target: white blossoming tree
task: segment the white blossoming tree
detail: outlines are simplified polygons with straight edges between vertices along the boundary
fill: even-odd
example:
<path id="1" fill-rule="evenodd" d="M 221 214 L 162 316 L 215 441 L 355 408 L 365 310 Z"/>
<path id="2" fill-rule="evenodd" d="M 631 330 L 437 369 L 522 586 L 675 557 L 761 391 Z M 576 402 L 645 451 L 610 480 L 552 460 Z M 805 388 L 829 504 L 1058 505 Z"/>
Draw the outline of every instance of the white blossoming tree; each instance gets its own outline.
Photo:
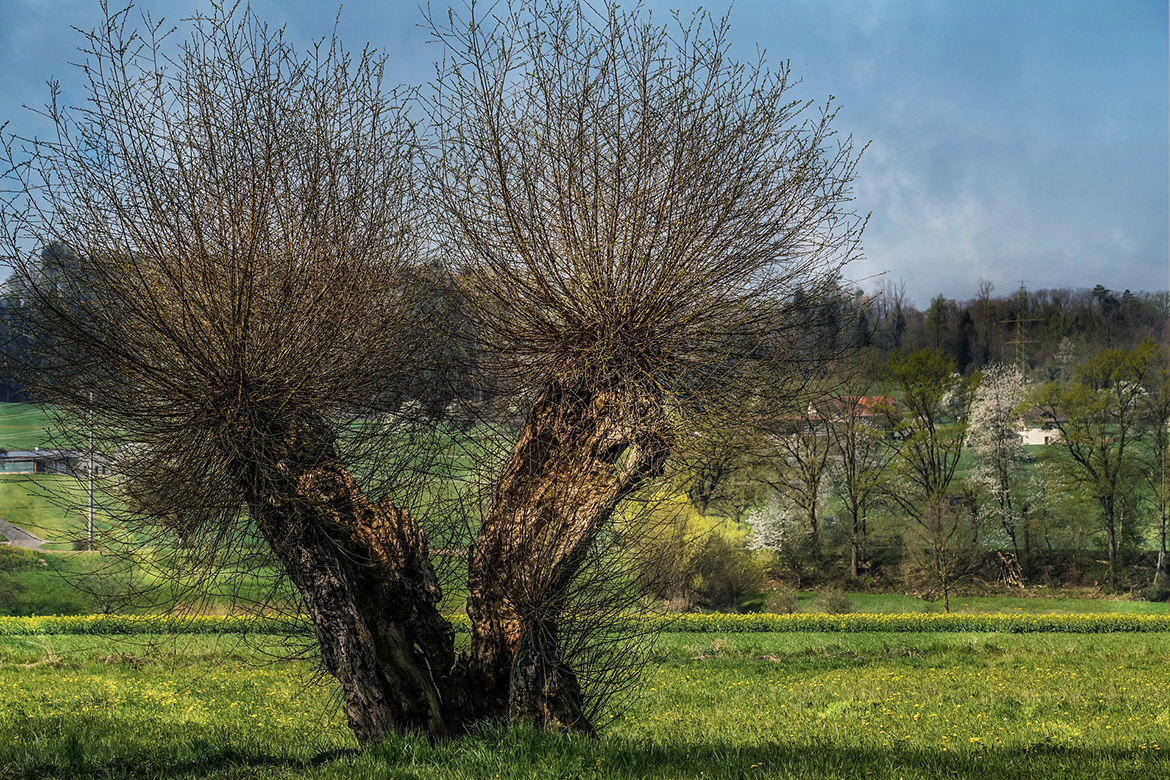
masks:
<path id="1" fill-rule="evenodd" d="M 1023 372 L 1015 366 L 997 364 L 988 367 L 975 394 L 971 414 L 969 445 L 975 456 L 972 478 L 986 497 L 980 514 L 997 519 L 1008 539 L 1018 562 L 1020 558 L 1021 503 L 1024 478 L 1022 465 L 1032 459 L 1019 435 L 1017 426 L 1019 408 L 1025 399 L 1025 382 Z"/>

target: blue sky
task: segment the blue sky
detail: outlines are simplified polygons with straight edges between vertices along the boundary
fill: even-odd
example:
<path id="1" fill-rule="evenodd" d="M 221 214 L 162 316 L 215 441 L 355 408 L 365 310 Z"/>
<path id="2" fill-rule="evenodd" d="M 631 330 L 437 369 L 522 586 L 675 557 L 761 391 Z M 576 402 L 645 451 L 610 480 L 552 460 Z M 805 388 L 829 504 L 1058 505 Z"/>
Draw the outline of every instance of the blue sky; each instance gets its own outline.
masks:
<path id="1" fill-rule="evenodd" d="M 730 11 L 733 51 L 742 59 L 753 59 L 758 45 L 772 62 L 791 60 L 800 96 L 822 101 L 832 94 L 841 107 L 836 128 L 871 144 L 859 167 L 856 207 L 873 215 L 864 241 L 866 257 L 849 271 L 866 290 L 876 287 L 878 273 L 905 284 L 910 296 L 923 308 L 936 293 L 959 299 L 974 297 L 980 278 L 994 281 L 996 294 L 1008 294 L 1024 281 L 1029 288 L 1103 285 L 1115 290 L 1163 290 L 1170 286 L 1170 84 L 1168 80 L 1168 4 L 1163 0 L 834 0 L 739 0 Z M 0 122 L 25 135 L 46 130 L 21 104 L 43 105 L 50 76 L 63 82 L 66 101 L 80 99 L 74 67 L 80 36 L 69 27 L 92 28 L 100 17 L 98 0 L 0 0 Z M 428 44 L 417 0 L 347 0 L 341 12 L 339 34 L 351 49 L 369 43 L 390 53 L 392 81 L 421 84 L 430 78 L 437 47 Z M 285 25 L 292 40 L 306 42 L 330 33 L 337 5 L 313 0 L 253 0 L 252 7 L 269 23 Z M 140 0 L 138 10 L 176 20 L 202 5 L 198 0 Z M 688 14 L 699 4 L 682 0 L 645 2 L 664 22 L 671 7 Z"/>

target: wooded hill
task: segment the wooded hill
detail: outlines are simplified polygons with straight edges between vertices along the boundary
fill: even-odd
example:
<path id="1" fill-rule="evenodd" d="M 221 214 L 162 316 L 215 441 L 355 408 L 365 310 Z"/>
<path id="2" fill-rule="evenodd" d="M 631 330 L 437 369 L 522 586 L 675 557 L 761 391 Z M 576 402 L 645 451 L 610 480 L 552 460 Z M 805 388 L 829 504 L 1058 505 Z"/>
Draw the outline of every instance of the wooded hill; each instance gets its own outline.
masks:
<path id="1" fill-rule="evenodd" d="M 854 300 L 859 313 L 855 325 L 855 343 L 865 346 L 874 364 L 884 363 L 895 350 L 929 347 L 943 350 L 953 357 L 957 370 L 966 374 L 994 363 L 1012 363 L 1024 369 L 1028 381 L 1047 381 L 1067 375 L 1071 366 L 1103 348 L 1132 348 L 1147 338 L 1164 345 L 1170 341 L 1170 295 L 1166 291 L 1150 292 L 1113 291 L 1099 284 L 1093 288 L 1018 289 L 997 296 L 992 284 L 984 282 L 974 299 L 958 301 L 937 295 L 923 311 L 908 301 L 904 284 L 890 282 L 869 293 L 858 292 Z"/>

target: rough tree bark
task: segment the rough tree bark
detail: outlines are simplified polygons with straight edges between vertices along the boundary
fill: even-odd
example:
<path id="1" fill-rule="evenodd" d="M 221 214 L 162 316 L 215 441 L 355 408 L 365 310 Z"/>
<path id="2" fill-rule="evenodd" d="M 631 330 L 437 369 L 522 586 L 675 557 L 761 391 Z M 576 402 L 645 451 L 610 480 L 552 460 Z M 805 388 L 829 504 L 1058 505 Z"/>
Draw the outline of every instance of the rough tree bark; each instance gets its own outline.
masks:
<path id="1" fill-rule="evenodd" d="M 570 660 L 563 655 L 558 631 L 564 599 L 587 550 L 609 520 L 618 502 L 647 480 L 660 474 L 672 444 L 660 399 L 647 396 L 625 404 L 616 393 L 572 388 L 556 383 L 545 390 L 532 407 L 495 490 L 492 506 L 484 519 L 470 563 L 468 613 L 472 621 L 472 645 L 464 664 L 466 679 L 478 686 L 470 718 L 526 723 L 545 729 L 594 733 L 584 710 L 580 685 Z"/>
<path id="2" fill-rule="evenodd" d="M 369 501 L 338 459 L 328 427 L 305 423 L 295 427 L 273 421 L 259 438 L 254 423 L 239 430 L 248 447 L 242 452 L 239 439 L 229 445 L 237 452 L 229 467 L 256 524 L 301 595 L 313 624 L 324 667 L 341 684 L 348 724 L 363 748 L 394 732 L 420 732 L 436 740 L 452 734 L 440 688 L 454 663 L 453 630 L 437 609 L 442 594 L 429 560 L 426 538 L 410 513 L 395 507 L 387 500 Z"/>

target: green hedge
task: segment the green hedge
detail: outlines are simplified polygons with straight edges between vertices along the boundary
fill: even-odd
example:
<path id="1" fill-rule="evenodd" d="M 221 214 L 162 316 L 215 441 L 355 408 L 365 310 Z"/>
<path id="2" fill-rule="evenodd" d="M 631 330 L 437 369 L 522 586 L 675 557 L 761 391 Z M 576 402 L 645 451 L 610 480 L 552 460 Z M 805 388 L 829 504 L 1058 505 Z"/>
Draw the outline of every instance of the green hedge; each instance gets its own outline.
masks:
<path id="1" fill-rule="evenodd" d="M 986 632 L 1011 633 L 1078 633 L 1151 632 L 1170 631 L 1170 615 L 1082 614 L 1069 615 L 858 613 L 835 615 L 807 613 L 786 615 L 756 614 L 749 615 L 699 614 L 647 618 L 640 622 L 643 629 L 696 633 L 841 632 Z M 248 633 L 292 635 L 309 632 L 305 621 L 282 617 L 209 616 L 197 617 L 134 615 L 91 615 L 87 616 L 0 617 L 0 635 L 77 634 L 229 634 Z M 467 616 L 457 615 L 450 618 L 457 633 L 467 633 L 470 628 Z"/>

